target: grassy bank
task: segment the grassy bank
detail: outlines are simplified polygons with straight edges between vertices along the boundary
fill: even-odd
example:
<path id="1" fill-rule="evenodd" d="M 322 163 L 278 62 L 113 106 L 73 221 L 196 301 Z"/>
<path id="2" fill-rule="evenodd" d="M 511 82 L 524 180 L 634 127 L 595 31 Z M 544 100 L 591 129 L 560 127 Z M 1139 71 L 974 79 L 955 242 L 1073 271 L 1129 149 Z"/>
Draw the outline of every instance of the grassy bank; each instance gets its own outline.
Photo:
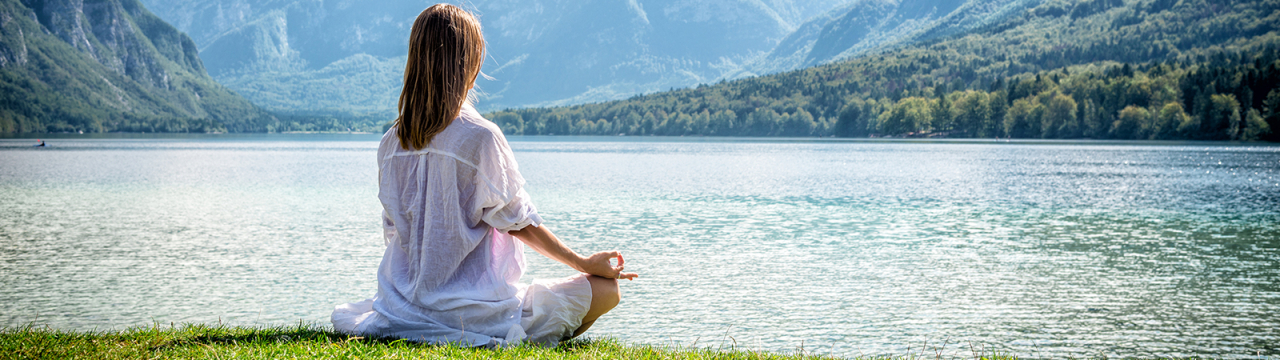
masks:
<path id="1" fill-rule="evenodd" d="M 449 346 L 426 345 L 388 339 L 369 339 L 338 334 L 313 326 L 299 326 L 272 328 L 258 328 L 194 325 L 183 325 L 175 327 L 154 327 L 105 332 L 67 332 L 31 326 L 11 329 L 0 329 L 0 359 L 127 359 L 172 358 L 223 359 L 229 358 L 364 359 L 682 359 L 830 359 L 826 357 L 800 354 L 784 354 L 717 348 L 676 348 L 660 346 L 626 344 L 611 339 L 575 340 L 554 348 L 526 346 L 504 349 L 464 348 Z M 998 360 L 1015 359 L 997 354 L 976 354 L 975 358 Z M 934 353 L 891 358 L 896 359 L 935 359 Z"/>

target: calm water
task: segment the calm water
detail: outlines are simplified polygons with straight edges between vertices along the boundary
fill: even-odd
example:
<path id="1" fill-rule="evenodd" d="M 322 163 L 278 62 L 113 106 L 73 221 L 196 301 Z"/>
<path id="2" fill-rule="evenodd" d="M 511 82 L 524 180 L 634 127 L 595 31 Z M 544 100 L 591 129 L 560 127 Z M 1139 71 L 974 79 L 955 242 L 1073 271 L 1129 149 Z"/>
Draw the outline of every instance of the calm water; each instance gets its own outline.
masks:
<path id="1" fill-rule="evenodd" d="M 642 279 L 624 284 L 624 303 L 590 332 L 640 343 L 738 347 L 844 355 L 903 354 L 947 341 L 946 355 L 968 355 L 968 344 L 1038 357 L 1222 355 L 1239 358 L 1280 355 L 1280 151 L 1280 147 L 1214 144 L 799 142 L 707 141 L 619 138 L 511 138 L 529 189 L 549 225 L 580 253 L 619 248 Z M 156 322 L 257 324 L 326 323 L 334 305 L 366 298 L 375 291 L 375 270 L 382 252 L 376 194 L 376 136 L 311 135 L 134 139 L 56 139 L 49 148 L 30 148 L 31 140 L 0 140 L 0 327 L 38 322 L 62 329 L 117 329 Z M 530 278 L 568 276 L 573 271 L 530 253 Z"/>

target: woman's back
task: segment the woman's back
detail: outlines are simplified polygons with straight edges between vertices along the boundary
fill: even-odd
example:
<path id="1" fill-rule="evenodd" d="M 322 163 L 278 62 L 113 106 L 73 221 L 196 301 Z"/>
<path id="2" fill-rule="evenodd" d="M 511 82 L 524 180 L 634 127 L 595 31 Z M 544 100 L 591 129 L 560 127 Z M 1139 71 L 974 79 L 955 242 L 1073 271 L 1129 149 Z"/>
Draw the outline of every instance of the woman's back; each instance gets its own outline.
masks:
<path id="1" fill-rule="evenodd" d="M 444 131 L 434 136 L 428 146 L 420 150 L 405 150 L 393 128 L 385 134 L 379 147 L 379 198 L 384 208 L 384 234 L 388 247 L 379 269 L 379 290 L 374 306 L 386 321 L 372 322 L 384 332 L 407 338 L 419 338 L 488 343 L 483 337 L 504 337 L 520 320 L 517 282 L 523 272 L 523 246 L 506 232 L 542 222 L 522 188 L 524 182 L 505 139 L 498 128 L 467 106 Z M 473 334 L 459 338 L 457 328 Z"/>

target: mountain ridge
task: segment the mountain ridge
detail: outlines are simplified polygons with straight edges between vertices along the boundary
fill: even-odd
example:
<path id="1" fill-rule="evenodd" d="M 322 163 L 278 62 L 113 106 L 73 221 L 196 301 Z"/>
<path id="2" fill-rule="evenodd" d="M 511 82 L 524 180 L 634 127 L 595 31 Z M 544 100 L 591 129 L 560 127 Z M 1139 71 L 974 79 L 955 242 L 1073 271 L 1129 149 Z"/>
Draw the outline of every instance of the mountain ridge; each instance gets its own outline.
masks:
<path id="1" fill-rule="evenodd" d="M 78 0 L 0 0 L 0 26 L 4 31 L 0 41 L 0 123 L 0 132 L 43 132 L 76 131 L 90 132 L 129 131 L 203 132 L 259 130 L 271 116 L 208 77 L 192 40 L 148 11 L 135 0 L 82 1 Z"/>
<path id="2" fill-rule="evenodd" d="M 832 10 L 810 20 L 781 42 L 768 54 L 747 64 L 738 72 L 727 75 L 726 80 L 800 69 L 843 60 L 867 53 L 886 50 L 965 31 L 987 24 L 1000 21 L 1017 12 L 1039 4 L 1041 0 L 997 1 L 962 0 L 928 1 L 916 0 L 860 0 Z"/>
<path id="3" fill-rule="evenodd" d="M 484 70 L 496 80 L 479 80 L 481 107 L 488 110 L 512 107 L 568 105 L 614 99 L 752 75 L 744 66 L 763 57 L 806 22 L 852 0 L 793 1 L 789 0 L 660 0 L 592 1 L 542 0 L 534 1 L 489 0 L 459 4 L 475 12 L 484 24 L 491 57 Z M 383 63 L 401 61 L 409 25 L 423 4 L 398 0 L 379 1 L 375 6 L 352 7 L 346 0 L 278 0 L 251 2 L 244 0 L 142 0 L 161 15 L 191 35 L 199 45 L 211 76 L 266 108 L 284 114 L 324 111 L 350 116 L 387 119 L 394 116 L 394 98 L 400 83 L 400 70 L 373 70 L 342 75 L 320 70 L 337 61 L 363 62 L 371 69 L 384 68 Z M 359 91 L 337 91 L 342 84 L 336 77 L 372 79 Z M 314 99 L 285 95 L 297 93 L 313 94 Z M 352 58 L 361 54 L 373 57 Z"/>
<path id="4" fill-rule="evenodd" d="M 581 1 L 539 0 L 534 2 L 493 0 L 459 5 L 476 12 L 484 25 L 491 57 L 485 69 L 498 81 L 480 80 L 484 106 L 501 107 L 553 102 L 567 99 L 598 100 L 712 81 L 728 66 L 734 67 L 748 56 L 765 51 L 813 9 L 845 0 L 812 1 L 780 11 L 774 9 L 793 2 L 781 0 L 745 0 Z M 376 70 L 346 74 L 326 73 L 320 70 L 338 61 L 363 62 L 372 69 L 386 68 L 381 63 L 402 61 L 410 24 L 425 5 L 415 1 L 391 0 L 372 6 L 354 6 L 348 1 L 290 0 L 251 2 L 240 0 L 203 0 L 199 1 L 145 0 L 157 12 L 191 35 L 199 45 L 211 75 L 266 108 L 286 114 L 301 110 L 394 117 L 394 92 L 398 92 L 402 69 Z M 341 77 L 375 79 L 363 91 L 325 91 L 325 87 L 339 88 Z M 310 99 L 285 95 L 305 91 L 317 97 Z"/>

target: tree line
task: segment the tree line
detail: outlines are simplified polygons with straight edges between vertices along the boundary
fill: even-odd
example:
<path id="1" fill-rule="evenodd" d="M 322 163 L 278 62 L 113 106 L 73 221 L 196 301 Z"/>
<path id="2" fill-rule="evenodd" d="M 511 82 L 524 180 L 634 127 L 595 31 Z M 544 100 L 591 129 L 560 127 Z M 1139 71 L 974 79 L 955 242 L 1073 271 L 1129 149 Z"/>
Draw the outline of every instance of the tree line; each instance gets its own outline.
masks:
<path id="1" fill-rule="evenodd" d="M 940 93 L 936 96 L 911 96 L 894 101 L 890 99 L 852 99 L 838 114 L 834 127 L 826 133 L 814 132 L 810 135 L 861 136 L 892 135 L 943 135 L 951 137 L 991 137 L 1069 139 L 1078 138 L 1230 140 L 1280 140 L 1272 129 L 1280 125 L 1280 51 L 1274 46 L 1259 52 L 1220 54 L 1205 64 L 1160 62 L 1137 66 L 1126 64 L 1101 67 L 1077 67 L 1074 73 L 1068 68 L 1012 78 L 1003 86 L 997 84 L 990 90 L 969 90 Z"/>
<path id="2" fill-rule="evenodd" d="M 805 99 L 794 97 L 780 109 L 765 106 L 744 113 L 707 106 L 694 113 L 682 112 L 678 106 L 671 112 L 660 106 L 655 111 L 636 104 L 621 104 L 616 108 L 585 106 L 563 108 L 510 110 L 493 113 L 488 116 L 510 134 L 773 136 L 837 136 L 842 137 L 917 136 L 1033 138 L 1064 139 L 1082 138 L 1231 140 L 1278 140 L 1275 130 L 1280 122 L 1280 48 L 1273 45 L 1260 51 L 1216 54 L 1206 63 L 1155 62 L 1142 65 L 1120 64 L 1077 66 L 996 80 L 988 89 L 946 91 L 940 86 L 907 96 L 871 98 L 853 97 L 831 116 L 816 116 L 801 105 Z"/>

